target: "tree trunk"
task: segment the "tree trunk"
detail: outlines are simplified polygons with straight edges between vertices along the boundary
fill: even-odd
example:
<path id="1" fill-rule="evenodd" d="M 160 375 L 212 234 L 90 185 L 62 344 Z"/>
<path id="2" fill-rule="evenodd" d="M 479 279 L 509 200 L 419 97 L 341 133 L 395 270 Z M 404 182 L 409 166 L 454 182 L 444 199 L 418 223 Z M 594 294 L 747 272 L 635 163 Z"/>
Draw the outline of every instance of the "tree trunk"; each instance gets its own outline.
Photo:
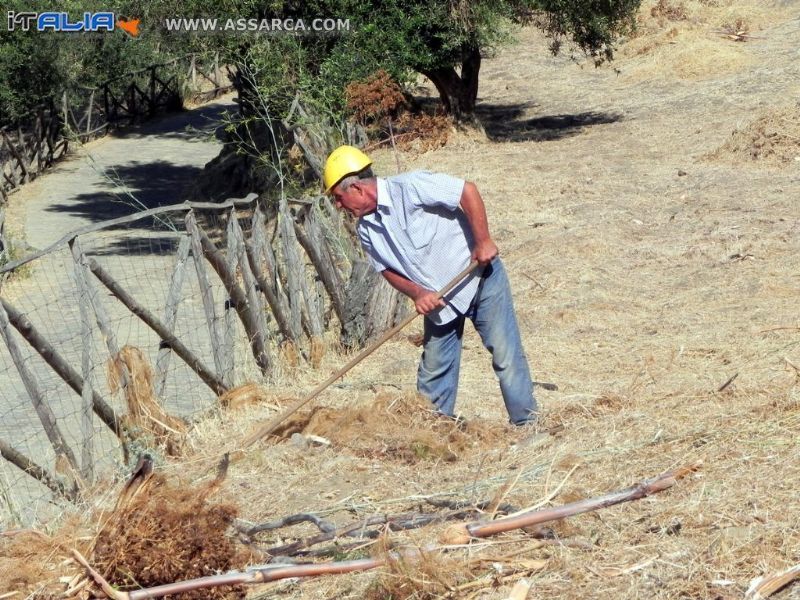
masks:
<path id="1" fill-rule="evenodd" d="M 463 48 L 463 56 L 460 76 L 454 67 L 443 67 L 435 69 L 422 70 L 422 73 L 430 79 L 439 93 L 444 110 L 459 122 L 474 120 L 474 114 L 477 97 L 481 59 L 480 52 L 477 47 L 470 46 Z"/>

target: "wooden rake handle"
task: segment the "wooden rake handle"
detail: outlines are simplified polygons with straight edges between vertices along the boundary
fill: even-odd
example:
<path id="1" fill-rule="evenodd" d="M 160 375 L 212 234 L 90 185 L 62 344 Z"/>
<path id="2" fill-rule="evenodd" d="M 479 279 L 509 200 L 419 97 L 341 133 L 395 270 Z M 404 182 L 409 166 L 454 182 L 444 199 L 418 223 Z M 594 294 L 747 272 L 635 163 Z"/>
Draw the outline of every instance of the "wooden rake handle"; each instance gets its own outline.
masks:
<path id="1" fill-rule="evenodd" d="M 315 398 L 337 380 L 370 355 L 378 348 L 409 324 L 417 317 L 419 313 L 413 312 L 400 323 L 384 333 L 380 338 L 353 358 L 347 364 L 312 391 L 309 395 L 292 405 L 283 412 L 267 423 L 258 428 L 244 439 L 241 447 L 246 448 L 275 431 L 280 424 L 302 407 Z M 460 273 L 441 290 L 437 294 L 437 298 L 441 298 L 448 293 L 477 268 L 479 262 L 473 261 Z"/>

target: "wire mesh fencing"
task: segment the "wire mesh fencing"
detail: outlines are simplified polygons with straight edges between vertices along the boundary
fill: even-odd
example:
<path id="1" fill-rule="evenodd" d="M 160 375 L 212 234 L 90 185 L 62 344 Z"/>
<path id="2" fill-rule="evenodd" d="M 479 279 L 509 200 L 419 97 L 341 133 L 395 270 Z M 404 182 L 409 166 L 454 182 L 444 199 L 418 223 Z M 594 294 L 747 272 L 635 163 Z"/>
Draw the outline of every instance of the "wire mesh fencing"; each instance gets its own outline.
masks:
<path id="1" fill-rule="evenodd" d="M 290 341 L 312 348 L 334 314 L 330 291 L 308 266 L 315 260 L 340 273 L 352 271 L 353 255 L 342 223 L 320 198 L 304 206 L 304 221 L 285 208 L 268 210 L 253 199 L 212 205 L 199 203 L 161 207 L 85 228 L 35 255 L 0 268 L 0 278 L 13 274 L 0 290 L 0 449 L 0 521 L 29 525 L 53 515 L 85 485 L 121 472 L 138 456 L 140 439 L 131 428 L 128 387 L 139 374 L 135 369 L 118 367 L 126 350 L 133 348 L 151 374 L 152 392 L 167 413 L 190 418 L 214 406 L 219 395 L 237 385 L 272 374 L 278 344 Z M 345 287 L 340 278 L 329 284 Z"/>

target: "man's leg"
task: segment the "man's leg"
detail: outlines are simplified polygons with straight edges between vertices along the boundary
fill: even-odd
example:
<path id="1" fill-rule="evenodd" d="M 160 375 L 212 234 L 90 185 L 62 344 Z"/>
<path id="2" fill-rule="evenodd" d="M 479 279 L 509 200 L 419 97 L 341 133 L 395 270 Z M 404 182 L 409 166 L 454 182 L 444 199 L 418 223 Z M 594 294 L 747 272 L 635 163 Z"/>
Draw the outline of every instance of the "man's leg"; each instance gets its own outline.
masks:
<path id="1" fill-rule="evenodd" d="M 514 310 L 510 287 L 504 267 L 499 258 L 495 258 L 486 268 L 484 277 L 470 312 L 470 316 L 483 341 L 484 346 L 491 352 L 494 370 L 498 377 L 506 408 L 512 423 L 518 425 L 537 420 L 537 407 L 529 367 L 522 344 Z"/>
<path id="2" fill-rule="evenodd" d="M 419 392 L 430 400 L 438 412 L 448 416 L 453 416 L 457 392 L 464 322 L 464 317 L 459 315 L 455 320 L 443 325 L 436 325 L 427 318 L 424 319 L 424 337 L 423 354 L 419 365 L 417 388 Z"/>

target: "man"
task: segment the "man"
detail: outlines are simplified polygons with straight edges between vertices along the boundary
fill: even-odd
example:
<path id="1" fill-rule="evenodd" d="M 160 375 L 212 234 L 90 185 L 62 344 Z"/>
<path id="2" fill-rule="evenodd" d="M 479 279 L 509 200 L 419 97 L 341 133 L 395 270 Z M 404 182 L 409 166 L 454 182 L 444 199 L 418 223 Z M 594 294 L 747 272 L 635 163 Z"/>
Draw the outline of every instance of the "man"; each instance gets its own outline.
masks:
<path id="1" fill-rule="evenodd" d="M 363 152 L 351 146 L 340 146 L 327 158 L 323 175 L 325 191 L 333 195 L 337 208 L 346 210 L 359 219 L 357 230 L 369 263 L 395 288 L 412 299 L 418 312 L 425 316 L 423 353 L 418 371 L 418 390 L 432 402 L 438 412 L 449 417 L 454 417 L 464 322 L 470 318 L 492 358 L 510 420 L 515 426 L 535 422 L 537 410 L 530 373 L 520 338 L 507 277 L 496 246 L 490 236 L 484 203 L 475 185 L 447 175 L 418 171 L 387 178 L 375 178 L 371 169 L 372 162 Z M 477 260 L 480 267 L 441 300 L 435 293 L 467 267 L 471 260 Z"/>

